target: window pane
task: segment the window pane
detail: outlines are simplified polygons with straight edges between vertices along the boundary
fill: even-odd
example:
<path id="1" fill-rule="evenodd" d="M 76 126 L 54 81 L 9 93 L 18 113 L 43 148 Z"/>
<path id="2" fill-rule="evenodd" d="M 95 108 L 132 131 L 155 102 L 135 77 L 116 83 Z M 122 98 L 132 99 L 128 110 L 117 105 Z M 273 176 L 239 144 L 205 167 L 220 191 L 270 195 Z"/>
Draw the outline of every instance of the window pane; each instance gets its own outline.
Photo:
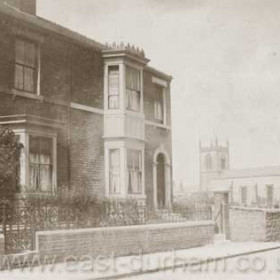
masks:
<path id="1" fill-rule="evenodd" d="M 17 39 L 16 42 L 15 50 L 16 54 L 16 62 L 22 64 L 24 64 L 25 60 L 25 42 L 22 40 Z"/>
<path id="2" fill-rule="evenodd" d="M 162 87 L 158 87 L 156 88 L 155 97 L 155 107 L 154 105 L 155 113 L 155 119 L 160 120 L 158 121 L 163 121 L 163 89 Z"/>
<path id="3" fill-rule="evenodd" d="M 36 48 L 34 44 L 32 43 L 26 42 L 25 45 L 25 62 L 24 64 L 31 67 L 35 67 L 36 57 Z"/>
<path id="4" fill-rule="evenodd" d="M 133 194 L 138 194 L 142 192 L 142 155 L 141 151 L 133 150 L 128 150 L 127 153 L 127 161 L 128 179 L 128 183 L 127 181 L 128 187 L 128 193 Z"/>
<path id="5" fill-rule="evenodd" d="M 135 111 L 140 111 L 140 72 L 137 70 L 127 66 L 126 71 L 126 109 L 127 109 Z"/>
<path id="6" fill-rule="evenodd" d="M 19 65 L 16 64 L 15 69 L 15 88 L 18 89 L 23 90 L 24 86 L 24 70 L 23 66 Z"/>
<path id="7" fill-rule="evenodd" d="M 28 91 L 29 92 L 34 92 L 34 69 L 25 67 L 24 70 L 24 90 Z"/>
<path id="8" fill-rule="evenodd" d="M 137 91 L 140 91 L 140 71 L 132 68 L 131 67 L 127 67 L 126 70 L 126 88 L 129 89 Z"/>
<path id="9" fill-rule="evenodd" d="M 119 107 L 119 96 L 109 96 L 109 101 L 108 99 L 109 104 L 109 108 L 112 109 L 118 109 Z"/>
<path id="10" fill-rule="evenodd" d="M 120 193 L 120 153 L 119 149 L 111 149 L 109 153 L 109 164 L 110 168 L 109 175 L 109 181 L 110 193 Z"/>
<path id="11" fill-rule="evenodd" d="M 111 66 L 108 68 L 109 76 L 108 82 L 109 92 L 108 91 L 109 98 L 109 108 L 111 109 L 115 109 L 119 108 L 119 67 L 117 66 Z M 112 97 L 113 95 L 113 99 Z"/>

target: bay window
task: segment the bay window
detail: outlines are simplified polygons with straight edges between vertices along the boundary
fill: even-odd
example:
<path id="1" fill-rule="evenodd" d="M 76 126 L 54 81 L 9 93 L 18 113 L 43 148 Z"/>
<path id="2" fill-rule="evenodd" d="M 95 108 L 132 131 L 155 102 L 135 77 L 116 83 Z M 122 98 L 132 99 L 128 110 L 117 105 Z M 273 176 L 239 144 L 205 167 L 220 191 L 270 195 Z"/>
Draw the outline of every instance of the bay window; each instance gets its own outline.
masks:
<path id="1" fill-rule="evenodd" d="M 52 150 L 53 152 L 52 143 L 52 138 L 30 136 L 29 148 L 30 180 L 30 187 L 32 191 L 47 192 L 51 192 L 53 183 L 52 181 L 53 175 L 53 166 L 52 161 L 53 163 L 52 157 L 53 159 Z"/>
<path id="2" fill-rule="evenodd" d="M 119 93 L 120 93 L 119 86 L 119 66 L 109 66 L 108 69 L 108 108 L 111 109 L 119 109 L 119 102 L 120 98 Z"/>
<path id="3" fill-rule="evenodd" d="M 118 149 L 111 149 L 109 152 L 109 189 L 111 194 L 115 194 L 120 193 L 121 189 L 120 178 L 120 150 Z"/>
<path id="4" fill-rule="evenodd" d="M 31 93 L 36 93 L 37 63 L 37 46 L 32 42 L 21 39 L 16 39 L 15 44 L 15 78 L 14 83 L 15 89 Z"/>
<path id="5" fill-rule="evenodd" d="M 128 193 L 131 194 L 140 194 L 142 191 L 142 152 L 137 150 L 127 150 L 127 167 L 128 177 L 127 175 L 128 181 Z"/>
<path id="6" fill-rule="evenodd" d="M 138 112 L 140 111 L 141 87 L 140 84 L 140 71 L 132 68 L 130 67 L 126 67 L 126 109 Z"/>

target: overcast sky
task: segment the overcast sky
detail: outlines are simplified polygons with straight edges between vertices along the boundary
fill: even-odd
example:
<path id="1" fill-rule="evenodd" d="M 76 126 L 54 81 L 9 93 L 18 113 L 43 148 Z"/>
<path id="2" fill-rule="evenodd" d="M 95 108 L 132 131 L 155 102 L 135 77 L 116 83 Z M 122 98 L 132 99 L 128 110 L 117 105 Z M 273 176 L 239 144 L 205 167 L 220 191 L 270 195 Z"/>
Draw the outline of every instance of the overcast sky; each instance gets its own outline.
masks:
<path id="1" fill-rule="evenodd" d="M 151 59 L 150 65 L 170 74 L 174 77 L 172 84 L 172 99 L 174 179 L 183 179 L 190 184 L 198 182 L 198 145 L 200 137 L 205 144 L 216 135 L 223 141 L 229 138 L 231 151 L 231 168 L 238 168 L 280 164 L 280 0 L 134 0 L 38 0 L 38 15 L 42 16 L 72 29 L 103 43 L 117 41 L 131 42 L 145 49 L 146 56 Z"/>

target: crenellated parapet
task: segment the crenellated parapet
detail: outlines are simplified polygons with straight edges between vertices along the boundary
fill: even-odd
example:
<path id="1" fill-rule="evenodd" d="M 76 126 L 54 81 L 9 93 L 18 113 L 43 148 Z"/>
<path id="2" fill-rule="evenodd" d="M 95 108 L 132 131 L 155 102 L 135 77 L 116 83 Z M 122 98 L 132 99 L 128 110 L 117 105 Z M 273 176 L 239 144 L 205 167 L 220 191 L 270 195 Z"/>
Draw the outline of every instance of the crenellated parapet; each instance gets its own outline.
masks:
<path id="1" fill-rule="evenodd" d="M 125 42 L 118 43 L 114 42 L 110 44 L 108 43 L 105 44 L 107 50 L 126 51 L 127 51 L 139 56 L 143 56 L 141 57 L 145 58 L 145 53 L 143 49 L 140 49 L 140 48 L 129 43 L 123 43 Z"/>

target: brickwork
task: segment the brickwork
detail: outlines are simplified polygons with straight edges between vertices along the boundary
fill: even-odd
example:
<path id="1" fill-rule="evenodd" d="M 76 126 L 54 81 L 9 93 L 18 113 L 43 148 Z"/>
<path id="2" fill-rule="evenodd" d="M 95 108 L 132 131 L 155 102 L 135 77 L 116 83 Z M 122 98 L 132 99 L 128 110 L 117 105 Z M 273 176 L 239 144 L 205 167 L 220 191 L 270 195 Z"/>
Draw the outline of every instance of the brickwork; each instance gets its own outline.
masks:
<path id="1" fill-rule="evenodd" d="M 214 227 L 212 222 L 194 222 L 192 223 L 182 223 L 136 226 L 108 228 L 102 228 L 75 230 L 69 230 L 49 232 L 37 232 L 37 249 L 41 255 L 55 255 L 62 258 L 71 255 L 76 255 L 78 256 L 92 254 L 96 255 L 108 256 L 114 254 L 116 256 L 133 255 L 137 255 L 141 252 L 146 253 L 150 253 L 183 249 L 202 246 L 213 242 Z"/>
<path id="2" fill-rule="evenodd" d="M 279 242 L 280 240 L 280 210 L 271 210 L 267 212 L 266 213 L 266 241 L 275 241 Z"/>
<path id="3" fill-rule="evenodd" d="M 86 186 L 95 194 L 100 195 L 104 195 L 104 153 L 103 130 L 103 115 L 89 113 L 73 109 L 71 112 L 71 146 L 70 150 L 71 158 L 71 188 L 80 188 Z"/>
<path id="4" fill-rule="evenodd" d="M 249 208 L 231 207 L 230 210 L 230 235 L 232 241 L 266 241 L 271 242 L 276 241 L 280 241 L 280 210 L 259 209 L 255 208 Z"/>
<path id="5" fill-rule="evenodd" d="M 0 234 L 0 256 L 5 254 L 5 246 L 4 235 L 2 234 Z"/>

